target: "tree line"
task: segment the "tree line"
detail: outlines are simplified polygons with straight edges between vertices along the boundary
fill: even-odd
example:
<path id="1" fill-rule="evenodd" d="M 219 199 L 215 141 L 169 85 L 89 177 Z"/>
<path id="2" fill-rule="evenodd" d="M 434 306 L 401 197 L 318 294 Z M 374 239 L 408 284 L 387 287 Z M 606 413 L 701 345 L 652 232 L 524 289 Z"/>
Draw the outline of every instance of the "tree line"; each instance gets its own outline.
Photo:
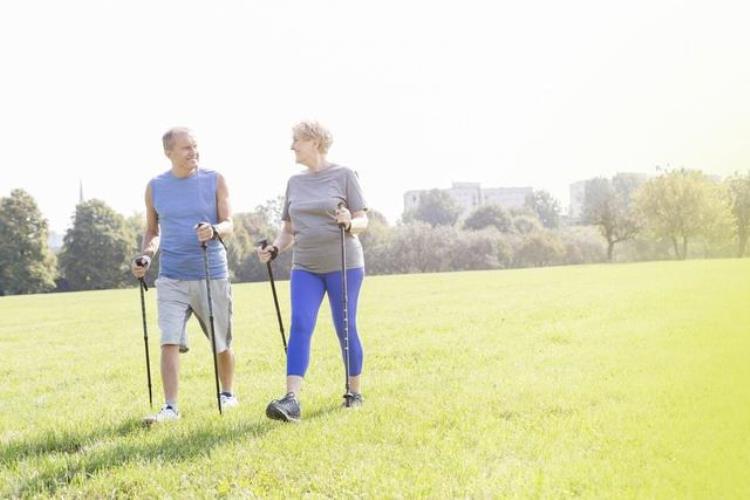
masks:
<path id="1" fill-rule="evenodd" d="M 697 170 L 667 170 L 648 180 L 628 173 L 586 182 L 581 220 L 568 222 L 561 215 L 559 202 L 545 191 L 535 191 L 527 197 L 524 208 L 508 210 L 498 205 L 481 205 L 461 219 L 462 208 L 445 192 L 437 189 L 423 193 L 415 209 L 405 212 L 398 223 L 390 226 L 380 212 L 371 209 L 369 230 L 361 236 L 368 274 L 383 274 L 487 269 L 697 257 L 745 256 L 750 232 L 750 172 L 718 182 Z M 125 218 L 101 200 L 89 200 L 78 204 L 58 255 L 47 246 L 48 226 L 33 197 L 19 188 L 0 200 L 0 295 L 132 287 L 135 281 L 129 271 L 131 259 L 139 253 L 145 222 L 142 213 Z M 234 283 L 267 280 L 266 268 L 256 258 L 255 247 L 259 239 L 273 239 L 278 231 L 283 197 L 278 197 L 234 217 L 234 236 L 226 240 L 229 269 Z M 289 277 L 292 253 L 286 252 L 274 262 L 275 275 L 281 280 Z M 151 283 L 158 274 L 158 258 L 148 276 Z"/>

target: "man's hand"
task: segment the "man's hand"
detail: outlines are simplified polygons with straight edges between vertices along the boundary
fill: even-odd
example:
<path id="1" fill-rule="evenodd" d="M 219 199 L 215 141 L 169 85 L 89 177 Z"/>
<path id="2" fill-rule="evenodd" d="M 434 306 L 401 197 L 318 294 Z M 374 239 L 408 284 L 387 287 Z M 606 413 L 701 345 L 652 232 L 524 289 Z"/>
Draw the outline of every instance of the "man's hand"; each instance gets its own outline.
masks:
<path id="1" fill-rule="evenodd" d="M 145 254 L 134 259 L 131 264 L 131 270 L 134 276 L 139 279 L 142 279 L 145 275 L 150 267 L 151 263 L 151 258 Z"/>
<path id="2" fill-rule="evenodd" d="M 206 222 L 200 222 L 196 227 L 196 234 L 200 242 L 203 243 L 212 239 L 216 233 L 214 227 L 210 223 Z"/>

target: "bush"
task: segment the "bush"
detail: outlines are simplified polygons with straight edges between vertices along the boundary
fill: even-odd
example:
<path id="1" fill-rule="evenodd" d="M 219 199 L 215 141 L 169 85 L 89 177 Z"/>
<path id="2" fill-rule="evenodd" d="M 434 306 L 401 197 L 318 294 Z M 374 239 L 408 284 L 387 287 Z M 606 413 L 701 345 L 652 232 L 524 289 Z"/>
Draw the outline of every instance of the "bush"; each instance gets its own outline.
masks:
<path id="1" fill-rule="evenodd" d="M 561 241 L 552 233 L 545 231 L 539 231 L 528 234 L 524 237 L 514 256 L 514 264 L 520 267 L 539 267 L 561 263 L 565 254 L 565 248 Z"/>
<path id="2" fill-rule="evenodd" d="M 564 246 L 564 255 L 561 261 L 565 264 L 581 264 L 599 262 L 604 262 L 607 257 L 607 249 L 598 229 L 594 226 L 573 226 L 564 228 L 554 232 Z"/>

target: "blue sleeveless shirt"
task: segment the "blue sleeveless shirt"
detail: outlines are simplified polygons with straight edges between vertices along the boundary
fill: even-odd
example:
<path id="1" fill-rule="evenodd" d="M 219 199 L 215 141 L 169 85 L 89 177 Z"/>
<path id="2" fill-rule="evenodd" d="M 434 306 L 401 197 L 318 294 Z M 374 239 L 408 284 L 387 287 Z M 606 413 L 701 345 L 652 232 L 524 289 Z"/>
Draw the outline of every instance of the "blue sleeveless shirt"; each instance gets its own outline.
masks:
<path id="1" fill-rule="evenodd" d="M 150 182 L 153 206 L 157 214 L 160 231 L 160 276 L 182 280 L 199 280 L 205 278 L 202 250 L 195 231 L 195 225 L 202 221 L 218 224 L 218 218 L 216 197 L 218 173 L 212 170 L 199 169 L 187 178 L 179 178 L 168 171 L 154 178 Z M 207 247 L 210 278 L 215 279 L 228 278 L 226 251 L 219 241 L 212 240 L 207 242 Z"/>

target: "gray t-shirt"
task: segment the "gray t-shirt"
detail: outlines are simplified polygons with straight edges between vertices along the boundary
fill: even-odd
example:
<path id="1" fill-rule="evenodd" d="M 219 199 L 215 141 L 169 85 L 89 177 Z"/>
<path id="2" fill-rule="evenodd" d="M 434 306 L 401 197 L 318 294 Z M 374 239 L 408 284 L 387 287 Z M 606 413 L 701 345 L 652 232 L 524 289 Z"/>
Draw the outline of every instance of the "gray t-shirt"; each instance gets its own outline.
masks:
<path id="1" fill-rule="evenodd" d="M 308 171 L 292 176 L 287 183 L 286 195 L 281 220 L 291 221 L 295 241 L 293 249 L 293 268 L 300 269 L 315 273 L 326 273 L 341 270 L 340 230 L 335 221 L 335 211 L 339 203 L 343 201 L 351 212 L 368 210 L 356 173 L 350 168 L 334 164 L 319 172 Z M 361 244 L 357 236 L 345 232 L 347 269 L 364 267 L 364 258 Z"/>

